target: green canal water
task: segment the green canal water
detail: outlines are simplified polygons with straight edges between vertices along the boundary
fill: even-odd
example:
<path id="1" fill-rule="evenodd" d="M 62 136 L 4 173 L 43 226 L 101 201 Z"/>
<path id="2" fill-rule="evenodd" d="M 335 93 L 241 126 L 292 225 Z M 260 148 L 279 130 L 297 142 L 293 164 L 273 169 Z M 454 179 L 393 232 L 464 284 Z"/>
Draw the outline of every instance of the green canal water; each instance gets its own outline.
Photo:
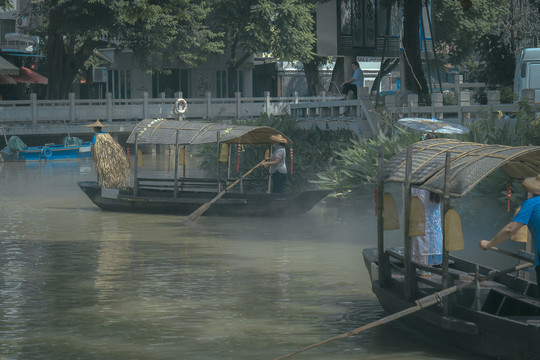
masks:
<path id="1" fill-rule="evenodd" d="M 200 217 L 194 224 L 182 225 L 180 217 L 105 212 L 96 208 L 77 187 L 76 181 L 96 179 L 92 161 L 63 163 L 0 163 L 0 359 L 271 359 L 377 320 L 385 315 L 371 291 L 369 279 L 361 255 L 363 248 L 375 246 L 376 231 L 372 191 L 356 206 L 340 207 L 323 203 L 301 217 L 237 218 Z M 475 359 L 471 356 L 429 341 L 392 323 L 297 355 L 291 359 Z M 474 238 L 471 254 L 480 253 Z"/>

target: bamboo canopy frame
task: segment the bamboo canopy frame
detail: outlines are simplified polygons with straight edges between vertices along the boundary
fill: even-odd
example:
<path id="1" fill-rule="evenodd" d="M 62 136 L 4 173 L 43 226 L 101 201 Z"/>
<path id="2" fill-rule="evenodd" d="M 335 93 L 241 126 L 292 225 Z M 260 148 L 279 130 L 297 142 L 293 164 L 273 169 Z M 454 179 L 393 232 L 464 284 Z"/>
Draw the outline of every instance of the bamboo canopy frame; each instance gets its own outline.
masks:
<path id="1" fill-rule="evenodd" d="M 433 139 L 415 143 L 402 151 L 383 164 L 383 147 L 379 151 L 379 167 L 377 179 L 378 219 L 378 232 L 379 280 L 381 288 L 389 285 L 390 271 L 384 250 L 383 209 L 384 183 L 389 182 L 404 183 L 404 219 L 408 219 L 412 186 L 443 195 L 442 211 L 443 217 L 450 208 L 450 198 L 462 198 L 481 181 L 498 168 L 502 169 L 510 178 L 518 180 L 538 175 L 540 171 L 540 146 L 525 146 L 515 147 L 464 142 L 453 139 Z M 411 240 L 408 234 L 408 221 L 404 221 L 404 270 L 406 278 L 404 289 L 404 298 L 410 301 L 414 292 L 414 268 L 411 258 Z M 448 271 L 448 251 L 443 250 L 442 276 L 443 288 L 451 286 Z M 449 303 L 446 298 L 443 304 L 443 311 L 447 315 Z M 445 234 L 442 241 L 446 244 Z M 443 235 L 445 225 L 443 220 Z"/>
<path id="2" fill-rule="evenodd" d="M 273 144 L 269 136 L 279 134 L 283 136 L 287 139 L 289 145 L 293 142 L 281 132 L 273 128 L 265 126 L 256 126 L 234 125 L 222 123 L 197 122 L 193 121 L 162 119 L 157 119 L 145 119 L 138 123 L 128 138 L 127 143 L 135 143 L 136 139 L 139 144 L 180 145 L 193 145 L 214 143 L 218 140 L 221 143 L 236 144 Z M 220 133 L 218 139 L 216 139 L 216 133 Z M 176 133 L 178 130 L 178 139 L 176 139 Z"/>
<path id="3" fill-rule="evenodd" d="M 135 144 L 135 154 L 136 158 L 139 145 L 175 145 L 174 198 L 178 196 L 179 189 L 178 180 L 178 163 L 180 146 L 197 145 L 215 143 L 217 147 L 218 157 L 217 167 L 218 171 L 217 191 L 221 193 L 221 187 L 219 167 L 219 155 L 221 143 L 234 144 L 269 145 L 274 142 L 269 138 L 273 135 L 281 135 L 292 145 L 292 141 L 279 130 L 265 126 L 257 126 L 235 125 L 220 123 L 201 122 L 160 118 L 154 119 L 145 119 L 137 124 L 128 137 L 127 143 Z M 136 197 L 138 193 L 137 167 L 134 169 L 134 191 Z M 185 165 L 183 178 L 185 177 Z"/>
<path id="4" fill-rule="evenodd" d="M 445 190 L 444 186 L 446 153 L 450 153 L 452 158 L 449 171 L 450 181 L 449 196 L 456 198 L 464 196 L 482 180 L 499 167 L 512 179 L 523 179 L 527 177 L 536 176 L 540 171 L 540 146 L 525 146 L 513 147 L 501 145 L 492 145 L 458 141 L 454 139 L 433 139 L 416 143 L 411 146 L 412 152 L 411 185 L 423 189 L 443 195 Z M 384 164 L 383 182 L 405 182 L 406 150 L 403 150 Z"/>

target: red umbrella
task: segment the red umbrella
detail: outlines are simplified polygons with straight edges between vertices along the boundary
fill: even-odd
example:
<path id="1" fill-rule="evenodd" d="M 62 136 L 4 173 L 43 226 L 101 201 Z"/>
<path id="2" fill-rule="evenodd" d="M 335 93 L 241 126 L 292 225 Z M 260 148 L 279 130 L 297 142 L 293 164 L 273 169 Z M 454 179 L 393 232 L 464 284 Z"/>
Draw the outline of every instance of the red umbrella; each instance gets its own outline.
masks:
<path id="1" fill-rule="evenodd" d="M 16 81 L 20 83 L 28 83 L 43 84 L 47 84 L 49 80 L 45 77 L 25 67 L 21 67 L 20 70 L 19 75 L 12 75 L 11 77 Z"/>

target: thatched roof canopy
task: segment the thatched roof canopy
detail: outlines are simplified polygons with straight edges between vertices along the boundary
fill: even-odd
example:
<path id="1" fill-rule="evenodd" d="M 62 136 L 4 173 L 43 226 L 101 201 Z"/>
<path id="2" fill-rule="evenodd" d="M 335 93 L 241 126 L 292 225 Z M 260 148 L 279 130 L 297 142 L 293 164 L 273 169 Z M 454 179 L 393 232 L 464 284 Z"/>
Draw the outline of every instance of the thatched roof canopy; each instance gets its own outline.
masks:
<path id="1" fill-rule="evenodd" d="M 511 178 L 518 179 L 535 176 L 540 173 L 540 146 L 526 146 L 514 147 L 499 145 L 490 145 L 458 141 L 453 139 L 434 139 L 419 142 L 412 145 L 412 164 L 411 185 L 420 188 L 437 193 L 443 194 L 444 190 L 445 162 L 447 151 L 451 153 L 450 188 L 450 197 L 462 197 L 483 179 L 499 167 Z M 397 154 L 384 165 L 384 182 L 404 182 L 407 149 Z"/>
<path id="2" fill-rule="evenodd" d="M 219 131 L 219 141 L 232 144 L 270 144 L 273 142 L 268 138 L 272 135 L 280 134 L 284 136 L 291 145 L 292 141 L 279 131 L 270 127 L 262 126 L 250 126 L 234 125 L 219 123 L 199 122 L 178 120 L 160 119 L 144 119 L 134 128 L 127 141 L 129 143 L 135 143 L 135 139 L 138 133 L 138 143 L 143 144 L 180 145 L 193 145 L 217 142 Z"/>

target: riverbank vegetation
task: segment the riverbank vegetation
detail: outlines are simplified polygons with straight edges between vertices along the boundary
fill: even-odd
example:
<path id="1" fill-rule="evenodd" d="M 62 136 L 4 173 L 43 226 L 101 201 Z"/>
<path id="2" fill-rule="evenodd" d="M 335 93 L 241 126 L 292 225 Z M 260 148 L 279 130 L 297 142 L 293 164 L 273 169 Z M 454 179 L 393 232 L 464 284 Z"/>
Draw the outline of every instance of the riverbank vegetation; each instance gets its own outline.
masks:
<path id="1" fill-rule="evenodd" d="M 378 164 L 378 154 L 380 146 L 384 146 L 384 157 L 386 161 L 408 146 L 421 140 L 422 133 L 401 127 L 397 121 L 399 117 L 380 114 L 379 120 L 380 130 L 375 138 L 367 139 L 359 139 L 354 132 L 346 129 L 336 130 L 322 130 L 315 126 L 307 129 L 298 127 L 298 123 L 286 113 L 278 116 L 269 116 L 264 114 L 258 119 L 247 123 L 238 121 L 235 123 L 256 126 L 269 126 L 280 130 L 294 142 L 292 146 L 287 145 L 287 166 L 289 171 L 287 185 L 289 191 L 318 187 L 332 189 L 337 197 L 351 197 L 358 191 L 363 191 L 367 185 L 373 184 Z M 536 145 L 540 144 L 540 120 L 536 115 L 536 108 L 526 103 L 520 103 L 518 111 L 510 115 L 511 120 L 493 116 L 490 111 L 480 112 L 477 118 L 465 123 L 471 132 L 463 135 L 442 135 L 464 141 L 488 144 L 499 144 L 511 146 Z M 510 183 L 513 193 L 519 193 L 521 188 L 519 182 L 512 182 L 501 172 L 496 171 L 475 188 L 475 192 L 491 197 L 495 196 L 500 201 L 506 201 L 506 186 Z M 246 172 L 264 158 L 265 147 L 246 147 L 241 147 L 239 156 L 236 146 L 232 151 L 231 162 L 232 178 L 238 168 L 238 176 Z M 202 167 L 209 174 L 216 176 L 217 151 L 210 147 L 202 155 Z M 256 171 L 253 176 L 264 177 L 268 170 L 261 168 Z M 226 164 L 222 163 L 221 173 L 226 174 Z M 517 203 L 523 199 L 518 196 L 511 199 Z M 292 174 L 290 173 L 292 156 Z"/>

